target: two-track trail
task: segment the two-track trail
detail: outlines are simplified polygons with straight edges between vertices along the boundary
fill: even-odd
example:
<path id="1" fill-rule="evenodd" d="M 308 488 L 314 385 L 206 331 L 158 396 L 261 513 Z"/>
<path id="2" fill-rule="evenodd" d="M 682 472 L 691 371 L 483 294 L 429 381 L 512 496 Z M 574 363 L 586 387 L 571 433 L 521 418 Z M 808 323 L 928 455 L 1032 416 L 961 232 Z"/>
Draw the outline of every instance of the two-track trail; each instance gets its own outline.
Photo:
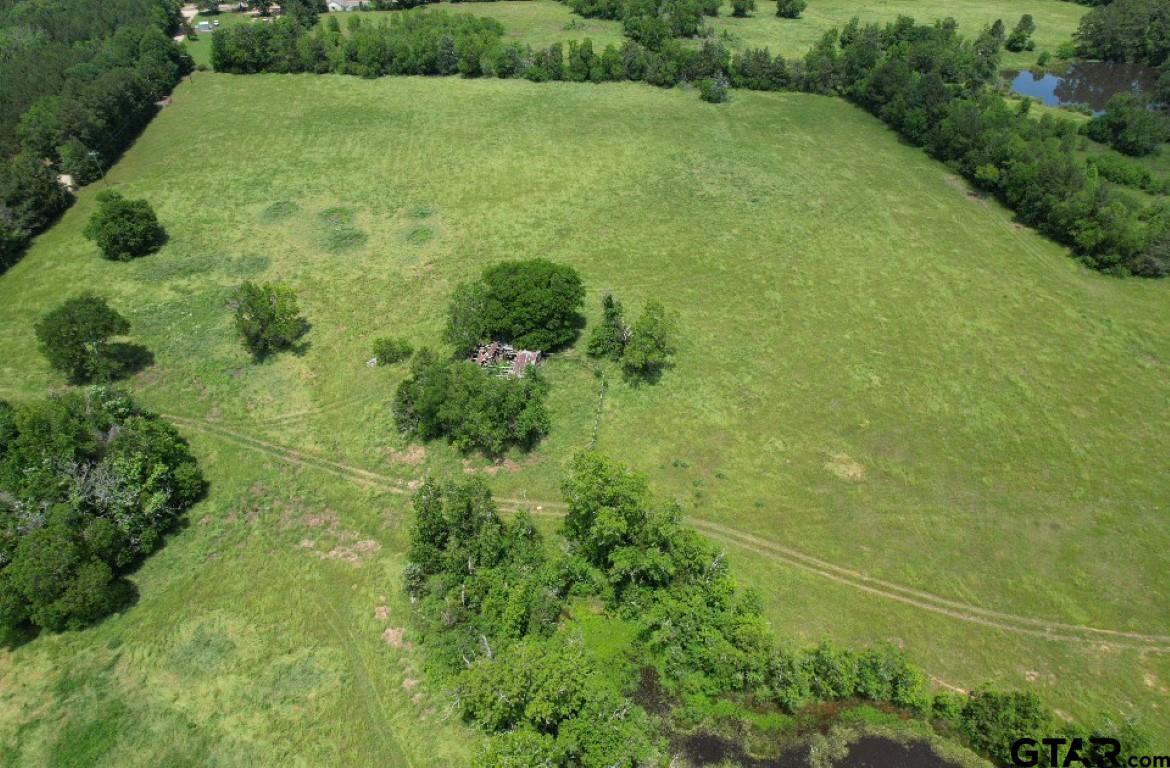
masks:
<path id="1" fill-rule="evenodd" d="M 688 517 L 685 522 L 715 540 L 804 571 L 861 592 L 955 620 L 1051 641 L 1087 644 L 1105 647 L 1133 647 L 1147 652 L 1170 653 L 1170 635 L 1143 633 L 1056 622 L 979 607 L 891 582 L 821 559 L 767 538 L 704 519 Z M 361 486 L 398 494 L 409 493 L 408 483 L 372 471 L 250 436 L 218 423 L 163 413 L 165 418 L 179 425 L 294 465 L 339 476 Z M 562 517 L 568 508 L 565 502 L 522 498 L 495 497 L 501 509 L 512 511 L 525 508 L 543 517 Z"/>

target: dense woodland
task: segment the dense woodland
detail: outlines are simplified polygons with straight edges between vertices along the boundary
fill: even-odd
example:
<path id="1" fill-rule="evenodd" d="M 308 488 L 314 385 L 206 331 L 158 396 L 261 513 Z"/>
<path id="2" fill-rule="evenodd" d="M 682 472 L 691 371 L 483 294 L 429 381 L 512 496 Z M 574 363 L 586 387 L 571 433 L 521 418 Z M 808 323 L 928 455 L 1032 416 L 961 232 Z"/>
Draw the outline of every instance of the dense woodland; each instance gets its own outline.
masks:
<path id="1" fill-rule="evenodd" d="M 70 174 L 77 184 L 85 184 L 101 175 L 156 113 L 156 102 L 164 98 L 190 65 L 189 59 L 168 35 L 178 24 L 177 0 L 19 0 L 0 9 L 0 161 L 0 272 L 19 258 L 30 238 L 48 226 L 71 202 L 71 194 L 57 182 L 57 174 Z"/>

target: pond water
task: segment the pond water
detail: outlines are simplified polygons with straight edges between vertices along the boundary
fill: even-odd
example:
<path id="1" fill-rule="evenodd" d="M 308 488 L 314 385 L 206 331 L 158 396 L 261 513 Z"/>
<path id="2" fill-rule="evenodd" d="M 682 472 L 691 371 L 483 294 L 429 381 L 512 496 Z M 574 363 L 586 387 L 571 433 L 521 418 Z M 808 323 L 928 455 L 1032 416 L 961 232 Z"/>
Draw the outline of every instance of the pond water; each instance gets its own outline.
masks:
<path id="1" fill-rule="evenodd" d="M 1086 104 L 1096 113 L 1103 112 L 1110 98 L 1118 93 L 1130 90 L 1150 90 L 1158 78 L 1158 70 L 1144 65 L 1107 62 L 1083 62 L 1072 65 L 1060 74 L 1033 72 L 1026 70 L 1004 72 L 1012 90 L 1016 93 L 1038 99 L 1048 106 Z"/>
<path id="2" fill-rule="evenodd" d="M 696 734 L 687 736 L 677 741 L 674 746 L 680 750 L 692 766 L 722 766 L 731 763 L 742 768 L 809 768 L 808 747 L 794 748 L 772 759 L 751 758 L 739 743 L 711 734 Z M 924 742 L 915 742 L 905 745 L 885 737 L 866 735 L 852 743 L 845 758 L 834 763 L 834 768 L 959 768 L 954 764 L 941 758 Z"/>

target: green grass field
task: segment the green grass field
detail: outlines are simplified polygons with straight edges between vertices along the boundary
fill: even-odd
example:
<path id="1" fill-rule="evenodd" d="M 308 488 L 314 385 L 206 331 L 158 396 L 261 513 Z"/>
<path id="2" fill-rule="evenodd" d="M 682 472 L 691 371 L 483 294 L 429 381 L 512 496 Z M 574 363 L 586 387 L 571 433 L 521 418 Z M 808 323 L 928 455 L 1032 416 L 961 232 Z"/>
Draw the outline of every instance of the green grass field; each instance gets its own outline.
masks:
<path id="1" fill-rule="evenodd" d="M 868 1 L 861 5 L 840 0 L 812 0 L 800 20 L 781 19 L 775 16 L 775 3 L 770 0 L 757 0 L 758 8 L 750 18 L 732 18 L 729 0 L 717 18 L 707 20 L 720 38 L 734 50 L 752 47 L 766 47 L 789 58 L 801 58 L 827 30 L 840 27 L 856 15 L 864 22 L 889 23 L 902 14 L 926 22 L 952 16 L 960 21 L 960 30 L 969 37 L 977 34 L 983 26 L 1002 18 L 1009 31 L 1024 12 L 1032 13 L 1037 23 L 1034 52 L 1004 53 L 1004 67 L 1022 68 L 1034 64 L 1041 50 L 1054 53 L 1060 44 L 1070 39 L 1087 7 L 1063 0 L 1030 0 L 1025 7 L 1011 0 L 963 0 L 951 3 L 914 0 L 892 0 Z M 560 41 L 591 39 L 597 52 L 609 44 L 620 46 L 624 39 L 620 22 L 579 17 L 558 0 L 501 0 L 497 2 L 441 3 L 425 7 L 495 18 L 505 26 L 505 38 L 539 47 Z M 211 36 L 207 33 L 187 45 L 197 64 L 210 65 Z M 353 15 L 368 20 L 386 17 L 394 11 L 334 14 L 342 24 Z M 225 25 L 250 22 L 252 18 L 241 14 L 222 14 L 215 16 Z"/>
<path id="2" fill-rule="evenodd" d="M 801 57 L 830 29 L 839 28 L 856 15 L 863 22 L 888 23 L 903 15 L 925 22 L 951 17 L 958 21 L 960 33 L 973 38 L 984 27 L 1001 18 L 1009 33 L 1024 12 L 1032 14 L 1037 25 L 1034 51 L 1015 53 L 1003 51 L 1003 65 L 1008 68 L 1023 68 L 1034 64 L 1039 53 L 1046 50 L 1054 54 L 1061 43 L 1071 40 L 1081 17 L 1088 11 L 1087 7 L 1062 0 L 1032 0 L 1022 3 L 1011 0 L 960 0 L 956 2 L 938 2 L 934 0 L 870 0 L 860 3 L 843 0 L 810 0 L 800 20 L 779 19 L 775 14 L 775 2 L 757 0 L 757 9 L 751 17 L 738 19 L 731 16 L 730 2 L 726 3 L 719 17 L 712 22 L 716 33 L 729 35 L 733 47 L 767 47 L 788 57 Z"/>
<path id="3" fill-rule="evenodd" d="M 1170 397 L 1169 285 L 1091 273 L 859 110 L 835 99 L 796 94 L 738 94 L 718 108 L 681 89 L 408 78 L 372 81 L 332 76 L 224 76 L 198 72 L 107 177 L 109 187 L 151 200 L 172 239 L 160 253 L 129 264 L 105 262 L 81 234 L 99 182 L 0 281 L 0 398 L 32 397 L 61 384 L 36 351 L 31 324 L 48 308 L 87 286 L 106 294 L 158 361 L 131 382 L 145 404 L 179 417 L 213 486 L 184 529 L 136 575 L 142 599 L 125 614 L 86 632 L 44 637 L 0 656 L 0 760 L 23 765 L 326 764 L 447 765 L 475 746 L 451 721 L 441 692 L 412 687 L 417 652 L 385 644 L 380 633 L 406 623 L 397 587 L 407 489 L 425 473 L 487 472 L 501 497 L 553 503 L 565 463 L 592 440 L 601 382 L 576 350 L 549 361 L 553 432 L 534 454 L 493 466 L 437 443 L 411 450 L 398 436 L 388 406 L 403 369 L 366 368 L 371 338 L 390 333 L 437 345 L 449 290 L 499 259 L 543 256 L 575 265 L 588 285 L 591 321 L 602 290 L 613 289 L 633 313 L 655 296 L 680 314 L 678 365 L 655 387 L 630 388 L 609 369 L 596 445 L 644 472 L 706 532 L 726 544 L 734 567 L 761 591 L 778 635 L 901 644 L 942 685 L 1032 686 L 1069 716 L 1140 712 L 1169 746 L 1166 705 L 1170 676 L 1167 600 Z M 312 325 L 307 353 L 252 365 L 234 335 L 225 299 L 244 278 L 281 279 L 296 287 Z M 356 232 L 340 233 L 321 213 L 348 208 Z"/>

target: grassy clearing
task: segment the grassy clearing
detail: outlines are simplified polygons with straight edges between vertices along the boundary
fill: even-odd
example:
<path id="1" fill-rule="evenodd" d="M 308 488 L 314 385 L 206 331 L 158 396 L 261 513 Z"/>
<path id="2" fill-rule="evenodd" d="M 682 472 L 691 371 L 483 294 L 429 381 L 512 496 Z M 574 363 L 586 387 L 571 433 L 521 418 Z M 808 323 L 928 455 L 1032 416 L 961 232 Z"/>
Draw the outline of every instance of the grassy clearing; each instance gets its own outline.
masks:
<path id="1" fill-rule="evenodd" d="M 903 15 L 925 22 L 951 17 L 958 20 L 960 32 L 972 38 L 985 26 L 1001 18 L 1009 33 L 1023 13 L 1032 13 L 1037 26 L 1033 39 L 1036 44 L 1034 51 L 1015 53 L 1004 51 L 1004 67 L 1022 68 L 1034 64 L 1039 53 L 1046 50 L 1054 54 L 1061 43 L 1070 40 L 1087 7 L 1062 0 L 1029 0 L 1025 4 L 1014 0 L 961 0 L 957 2 L 939 2 L 935 0 L 870 0 L 860 3 L 843 0 L 811 0 L 801 18 L 796 20 L 782 19 L 775 16 L 775 3 L 768 0 L 757 0 L 757 10 L 750 18 L 732 18 L 730 2 L 726 3 L 719 17 L 711 22 L 717 33 L 727 36 L 733 47 L 765 47 L 789 57 L 803 56 L 827 30 L 839 28 L 856 15 L 864 22 L 887 23 Z"/>
<path id="2" fill-rule="evenodd" d="M 1116 280 L 1081 269 L 1058 247 L 1028 231 L 866 115 L 838 100 L 797 94 L 736 94 L 731 104 L 713 108 L 684 90 L 519 82 L 286 76 L 235 77 L 196 73 L 109 175 L 109 187 L 151 200 L 172 238 L 159 254 L 128 264 L 105 263 L 81 233 L 99 183 L 0 280 L 0 397 L 32 396 L 59 384 L 35 350 L 33 319 L 83 285 L 99 286 L 158 360 L 132 384 L 147 405 L 216 426 L 222 436 L 187 427 L 214 483 L 210 500 L 192 512 L 192 525 L 141 571 L 141 605 L 91 632 L 34 641 L 1 661 L 0 730 L 25 763 L 50 763 L 55 751 L 48 713 L 85 725 L 93 701 L 68 693 L 67 680 L 121 702 L 133 734 L 92 748 L 118 758 L 163 732 L 179 751 L 222 750 L 255 727 L 254 748 L 278 756 L 377 755 L 384 764 L 428 763 L 441 726 L 418 716 L 370 616 L 377 596 L 395 596 L 399 533 L 384 517 L 402 498 L 355 489 L 339 467 L 355 467 L 404 484 L 424 473 L 488 472 L 502 496 L 552 500 L 568 457 L 592 440 L 601 384 L 580 354 L 567 352 L 548 363 L 554 431 L 533 456 L 490 467 L 436 444 L 410 451 L 397 435 L 388 406 L 403 369 L 366 368 L 371 339 L 387 334 L 435 345 L 450 288 L 499 259 L 544 256 L 576 265 L 587 282 L 592 320 L 602 291 L 613 288 L 632 313 L 654 296 L 681 314 L 679 364 L 655 387 L 631 388 L 609 368 L 597 447 L 650 474 L 656 491 L 677 498 L 692 516 L 754 533 L 855 570 L 980 607 L 1046 620 L 1147 633 L 1170 634 L 1164 579 L 1170 544 L 1164 518 L 1170 480 L 1160 464 L 1170 448 L 1170 332 L 1164 322 L 1168 283 Z M 1054 706 L 1075 716 L 1104 710 L 1144 712 L 1170 744 L 1164 709 L 1170 673 L 1166 658 L 1113 643 L 1057 642 L 962 622 L 875 596 L 729 545 L 742 574 L 762 590 L 779 633 L 860 643 L 890 637 L 949 685 L 1037 685 Z M 322 655 L 322 708 L 294 739 L 253 688 L 265 675 L 190 687 L 168 659 L 166 642 L 192 643 L 205 653 L 247 648 L 234 668 L 270 669 L 307 647 Z M 234 335 L 224 300 L 247 277 L 295 285 L 312 326 L 307 353 L 253 366 Z M 359 567 L 311 556 L 296 545 L 317 535 L 281 526 L 277 502 L 298 496 L 337 512 L 342 527 L 382 546 Z M 249 535 L 222 547 L 216 534 L 256 482 L 271 490 Z M 332 464 L 292 467 L 224 435 L 227 430 L 325 458 Z M 334 252 L 321 239 L 335 208 L 366 240 Z M 177 718 L 220 717 L 233 712 L 200 747 Z M 384 744 L 361 741 L 381 716 L 364 675 L 386 708 Z M 320 619 L 327 604 L 339 610 L 332 629 Z"/>

